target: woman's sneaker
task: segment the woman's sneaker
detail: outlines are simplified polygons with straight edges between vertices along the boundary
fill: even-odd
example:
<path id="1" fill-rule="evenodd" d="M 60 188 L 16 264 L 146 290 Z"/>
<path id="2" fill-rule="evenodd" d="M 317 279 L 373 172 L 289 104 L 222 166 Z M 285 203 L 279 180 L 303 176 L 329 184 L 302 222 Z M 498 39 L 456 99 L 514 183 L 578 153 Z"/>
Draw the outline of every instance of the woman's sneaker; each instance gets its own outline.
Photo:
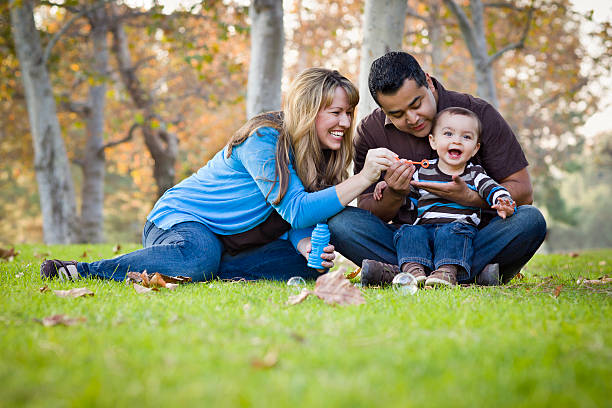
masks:
<path id="1" fill-rule="evenodd" d="M 75 280 L 80 278 L 77 269 L 77 261 L 62 261 L 55 259 L 51 260 L 47 260 L 42 263 L 40 269 L 41 279 Z"/>

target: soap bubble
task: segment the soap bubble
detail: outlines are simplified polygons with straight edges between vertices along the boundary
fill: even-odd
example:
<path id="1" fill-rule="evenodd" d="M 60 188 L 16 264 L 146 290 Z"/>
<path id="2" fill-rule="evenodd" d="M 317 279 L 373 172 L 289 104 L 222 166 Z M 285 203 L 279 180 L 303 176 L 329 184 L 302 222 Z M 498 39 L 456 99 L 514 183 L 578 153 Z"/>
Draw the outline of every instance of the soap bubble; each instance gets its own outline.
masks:
<path id="1" fill-rule="evenodd" d="M 302 277 L 298 276 L 293 276 L 295 277 L 291 277 L 287 282 L 287 285 L 293 292 L 298 293 L 304 288 L 306 287 L 306 282 Z"/>
<path id="2" fill-rule="evenodd" d="M 393 290 L 397 293 L 401 295 L 406 295 L 408 294 L 413 295 L 417 292 L 418 288 L 416 279 L 412 274 L 405 272 L 400 273 L 393 278 L 392 284 Z"/>

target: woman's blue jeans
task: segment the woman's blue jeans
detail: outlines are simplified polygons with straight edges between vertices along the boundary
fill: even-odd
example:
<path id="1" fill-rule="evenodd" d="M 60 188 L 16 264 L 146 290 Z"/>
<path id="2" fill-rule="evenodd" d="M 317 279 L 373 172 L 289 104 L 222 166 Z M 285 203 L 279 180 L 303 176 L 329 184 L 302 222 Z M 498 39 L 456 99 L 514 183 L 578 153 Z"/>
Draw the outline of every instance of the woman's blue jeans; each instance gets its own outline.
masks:
<path id="1" fill-rule="evenodd" d="M 394 242 L 397 253 L 397 264 L 400 266 L 408 262 L 416 262 L 431 270 L 437 269 L 442 265 L 457 265 L 463 267 L 469 275 L 473 253 L 473 239 L 478 231 L 476 227 L 465 223 L 457 222 L 442 224 L 404 225 L 394 234 Z"/>
<path id="2" fill-rule="evenodd" d="M 546 223 L 541 213 L 536 207 L 525 205 L 519 207 L 514 215 L 505 219 L 496 216 L 490 223 L 478 231 L 473 241 L 474 253 L 470 274 L 460 271 L 457 276 L 459 283 L 471 283 L 487 264 L 498 262 L 503 283 L 513 278 L 535 253 L 544 240 L 546 233 Z M 387 224 L 368 211 L 353 207 L 348 207 L 328 220 L 332 243 L 337 251 L 359 266 L 365 258 L 397 265 L 398 259 L 393 239 L 398 226 Z"/>
<path id="3" fill-rule="evenodd" d="M 186 276 L 197 282 L 215 279 L 238 279 L 255 280 L 259 279 L 286 280 L 293 276 L 300 276 L 306 279 L 316 279 L 320 274 L 314 269 L 307 267 L 307 261 L 293 246 L 290 241 L 279 239 L 263 246 L 248 250 L 232 256 L 225 252 L 222 244 L 215 234 L 205 225 L 197 222 L 184 222 L 176 225 L 165 231 L 147 221 L 143 231 L 143 249 L 113 258 L 90 263 L 78 263 L 77 268 L 81 276 L 102 278 L 123 281 L 127 273 L 131 271 L 141 272 L 145 270 L 150 273 L 158 272 L 170 276 Z"/>

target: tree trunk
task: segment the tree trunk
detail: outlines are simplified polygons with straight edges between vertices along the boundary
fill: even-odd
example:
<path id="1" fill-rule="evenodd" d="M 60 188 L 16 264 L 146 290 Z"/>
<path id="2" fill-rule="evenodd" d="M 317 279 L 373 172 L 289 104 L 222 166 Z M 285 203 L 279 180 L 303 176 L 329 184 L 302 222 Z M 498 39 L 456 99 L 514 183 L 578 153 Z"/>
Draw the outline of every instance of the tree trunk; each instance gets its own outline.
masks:
<path id="1" fill-rule="evenodd" d="M 76 230 L 77 221 L 74 189 L 68 160 L 57 115 L 56 105 L 47 70 L 43 62 L 43 54 L 39 34 L 36 29 L 34 21 L 32 0 L 11 0 L 11 25 L 17 54 L 20 64 L 34 148 L 34 164 L 39 192 L 43 223 L 43 235 L 46 244 L 65 244 L 75 242 L 77 237 Z"/>
<path id="2" fill-rule="evenodd" d="M 283 62 L 283 54 L 284 38 L 282 1 L 274 0 L 253 0 L 249 12 L 251 20 L 251 56 L 248 80 L 247 97 L 247 117 L 249 118 L 266 111 L 280 110 L 281 104 L 281 85 Z"/>
<path id="3" fill-rule="evenodd" d="M 493 69 L 488 53 L 484 27 L 483 8 L 483 3 L 479 0 L 470 0 L 471 16 L 471 21 L 463 11 L 460 6 L 452 0 L 444 0 L 445 3 L 458 20 L 465 41 L 471 56 L 472 62 L 474 66 L 477 85 L 477 93 L 479 97 L 486 100 L 497 108 L 499 105 L 495 85 Z"/>
<path id="4" fill-rule="evenodd" d="M 109 55 L 107 39 L 108 27 L 108 19 L 105 7 L 98 7 L 89 13 L 89 20 L 92 28 L 91 35 L 93 46 L 93 65 L 95 76 L 93 85 L 90 87 L 87 114 L 87 140 L 83 163 L 81 167 L 83 174 L 83 182 L 81 194 L 81 220 L 80 237 L 82 242 L 98 243 L 104 241 L 103 226 L 104 180 L 105 173 L 104 136 L 106 81 L 108 73 L 108 65 Z"/>
<path id="5" fill-rule="evenodd" d="M 360 100 L 358 107 L 357 117 L 358 121 L 375 109 L 377 105 L 370 94 L 368 84 L 368 79 L 371 63 L 377 58 L 390 51 L 400 50 L 404 33 L 404 25 L 406 16 L 407 4 L 406 0 L 366 0 L 365 5 L 363 29 L 363 38 L 361 51 L 359 80 Z"/>
<path id="6" fill-rule="evenodd" d="M 167 131 L 165 125 L 159 116 L 155 112 L 152 98 L 144 89 L 136 74 L 136 69 L 133 65 L 126 35 L 119 16 L 115 16 L 112 30 L 114 39 L 113 47 L 122 80 L 135 106 L 143 112 L 144 122 L 140 124 L 147 147 L 154 161 L 154 176 L 158 189 L 158 197 L 174 185 L 175 171 L 174 167 L 178 151 L 178 138 L 174 133 Z"/>

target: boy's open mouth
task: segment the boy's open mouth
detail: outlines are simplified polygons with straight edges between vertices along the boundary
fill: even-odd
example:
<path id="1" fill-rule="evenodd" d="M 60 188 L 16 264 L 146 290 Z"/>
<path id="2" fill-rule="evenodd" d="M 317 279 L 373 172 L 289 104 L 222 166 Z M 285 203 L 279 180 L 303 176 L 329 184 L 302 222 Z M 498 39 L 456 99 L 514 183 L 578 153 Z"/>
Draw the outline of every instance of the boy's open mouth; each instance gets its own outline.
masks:
<path id="1" fill-rule="evenodd" d="M 450 149 L 448 152 L 449 157 L 455 159 L 457 159 L 461 157 L 462 153 L 462 151 L 458 149 Z"/>

